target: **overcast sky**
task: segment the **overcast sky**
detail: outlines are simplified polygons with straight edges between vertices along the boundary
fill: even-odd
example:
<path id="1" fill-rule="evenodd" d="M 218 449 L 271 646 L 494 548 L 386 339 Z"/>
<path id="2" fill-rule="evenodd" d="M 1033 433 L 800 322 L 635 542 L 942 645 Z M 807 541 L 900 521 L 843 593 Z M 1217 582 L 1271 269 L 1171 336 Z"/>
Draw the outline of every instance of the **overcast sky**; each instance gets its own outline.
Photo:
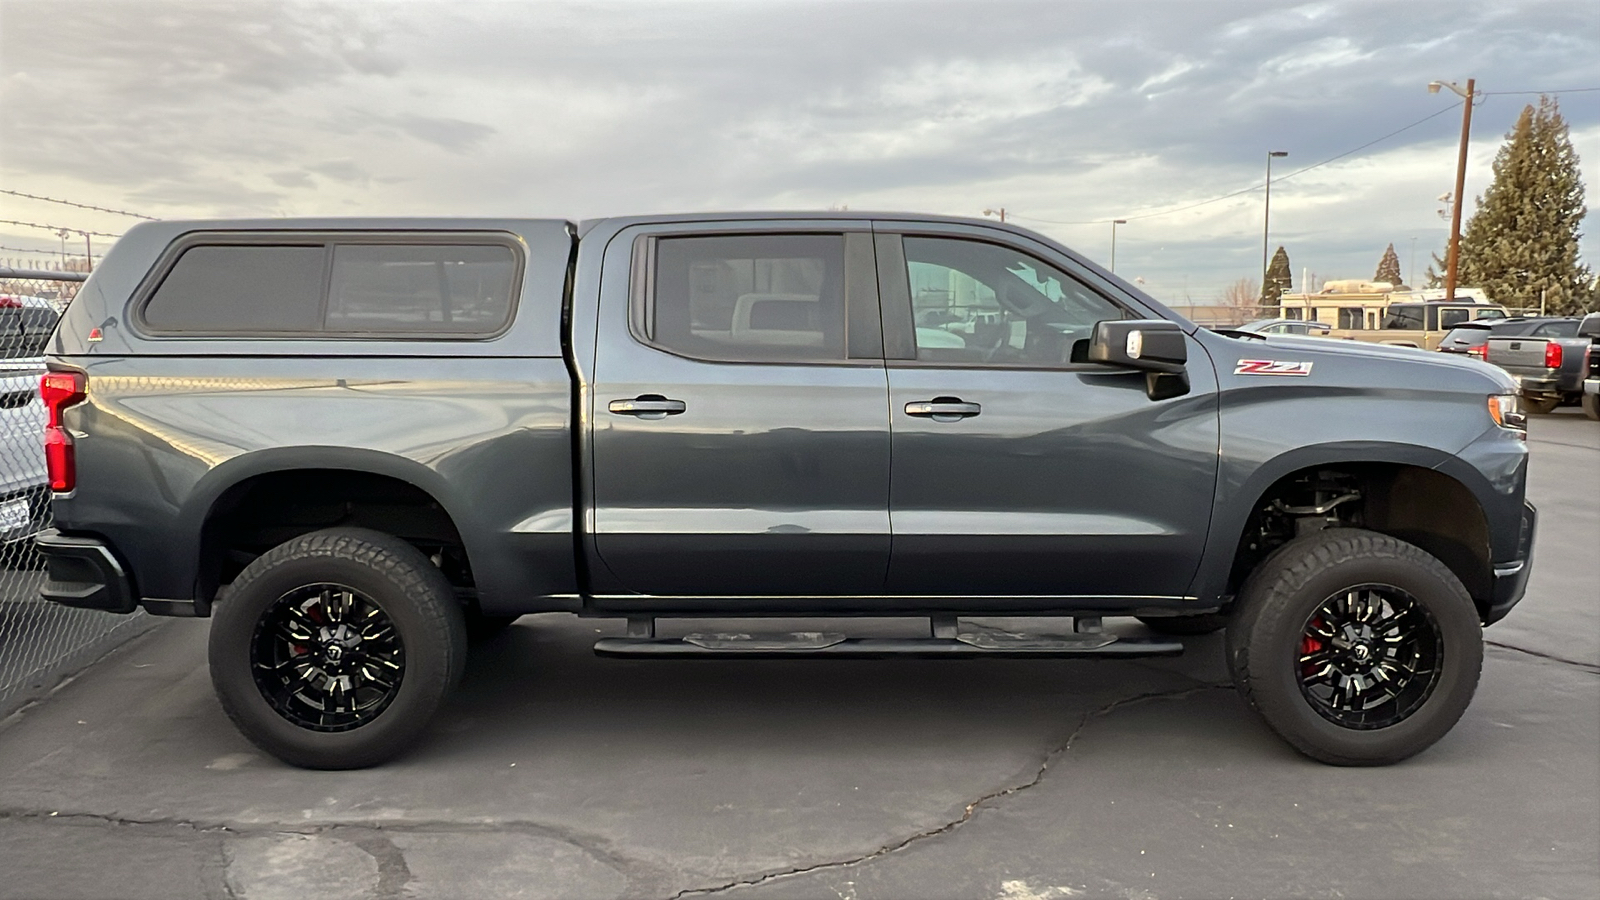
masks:
<path id="1" fill-rule="evenodd" d="M 1265 151 L 1289 151 L 1274 167 L 1271 244 L 1287 246 L 1299 290 L 1305 268 L 1319 277 L 1371 277 L 1385 245 L 1394 242 L 1409 277 L 1415 238 L 1418 276 L 1448 236 L 1437 197 L 1452 187 L 1461 115 L 1453 94 L 1428 95 L 1427 81 L 1476 78 L 1481 91 L 1534 91 L 1600 87 L 1600 16 L 1595 2 L 1174 2 L 1034 3 L 807 2 L 558 4 L 529 2 L 174 3 L 0 1 L 0 187 L 163 217 L 341 214 L 588 216 L 719 209 L 893 209 L 976 216 L 993 207 L 1104 262 L 1117 217 L 1117 270 L 1167 301 L 1212 302 L 1232 279 L 1260 276 Z M 1467 194 L 1487 188 L 1493 154 L 1530 95 L 1493 95 L 1475 109 Z M 0 218 L 120 233 L 133 219 L 0 195 Z M 1591 184 L 1600 158 L 1600 91 L 1559 97 Z M 0 247 L 60 249 L 51 232 L 0 224 Z M 1438 111 L 1441 115 L 1333 164 L 1279 182 L 1278 178 L 1359 146 Z M 1137 218 L 1254 187 L 1249 193 L 1187 211 Z M 1600 240 L 1584 237 L 1585 259 L 1600 263 Z"/>

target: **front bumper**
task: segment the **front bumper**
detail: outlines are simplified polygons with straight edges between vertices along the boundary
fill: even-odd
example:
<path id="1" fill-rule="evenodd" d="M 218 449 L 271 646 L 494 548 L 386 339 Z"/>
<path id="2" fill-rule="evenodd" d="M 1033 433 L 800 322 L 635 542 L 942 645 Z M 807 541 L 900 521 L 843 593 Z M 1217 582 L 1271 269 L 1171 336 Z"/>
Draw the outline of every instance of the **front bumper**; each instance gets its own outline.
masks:
<path id="1" fill-rule="evenodd" d="M 1492 624 L 1505 617 L 1524 596 L 1533 561 L 1532 553 L 1537 520 L 1537 511 L 1533 504 L 1525 502 L 1516 560 L 1493 564 L 1492 593 L 1488 607 L 1484 612 L 1484 625 Z"/>
<path id="2" fill-rule="evenodd" d="M 39 592 L 43 598 L 66 606 L 126 614 L 134 612 L 138 605 L 138 597 L 129 574 L 110 547 L 99 538 L 62 535 L 55 527 L 40 531 L 34 540 L 36 548 L 45 561 L 47 576 Z"/>

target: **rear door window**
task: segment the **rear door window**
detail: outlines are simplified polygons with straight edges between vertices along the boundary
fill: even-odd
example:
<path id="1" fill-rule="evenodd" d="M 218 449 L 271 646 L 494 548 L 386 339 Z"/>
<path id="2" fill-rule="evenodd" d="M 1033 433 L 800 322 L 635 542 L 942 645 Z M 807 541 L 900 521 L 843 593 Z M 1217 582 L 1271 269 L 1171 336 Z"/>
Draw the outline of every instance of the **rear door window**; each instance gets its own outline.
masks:
<path id="1" fill-rule="evenodd" d="M 736 361 L 828 361 L 845 359 L 845 237 L 841 234 L 768 234 L 662 238 L 657 242 L 653 286 L 642 325 L 644 339 L 670 351 L 697 359 Z"/>
<path id="2" fill-rule="evenodd" d="M 1423 309 L 1420 305 L 1411 305 L 1397 304 L 1389 307 L 1383 323 L 1383 329 L 1390 330 L 1422 330 L 1424 326 Z"/>

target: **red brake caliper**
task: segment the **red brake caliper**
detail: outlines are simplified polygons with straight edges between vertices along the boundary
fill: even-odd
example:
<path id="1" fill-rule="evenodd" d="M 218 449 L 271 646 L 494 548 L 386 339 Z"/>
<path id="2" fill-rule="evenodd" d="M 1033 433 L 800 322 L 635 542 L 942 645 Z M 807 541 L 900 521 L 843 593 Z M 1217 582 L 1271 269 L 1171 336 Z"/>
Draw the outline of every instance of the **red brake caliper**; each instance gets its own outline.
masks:
<path id="1" fill-rule="evenodd" d="M 1302 638 L 1299 654 L 1303 657 L 1308 656 L 1322 649 L 1324 645 L 1321 640 L 1309 634 L 1305 634 Z M 1324 626 L 1319 616 L 1310 623 L 1310 628 L 1319 629 Z M 1315 667 L 1313 663 L 1305 663 L 1305 674 L 1311 674 Z"/>

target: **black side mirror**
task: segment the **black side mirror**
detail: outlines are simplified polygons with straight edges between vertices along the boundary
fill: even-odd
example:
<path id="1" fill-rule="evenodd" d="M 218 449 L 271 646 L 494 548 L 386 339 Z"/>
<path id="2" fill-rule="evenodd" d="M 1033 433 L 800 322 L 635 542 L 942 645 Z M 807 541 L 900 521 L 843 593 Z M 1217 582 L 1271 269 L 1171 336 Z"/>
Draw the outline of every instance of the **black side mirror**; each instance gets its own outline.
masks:
<path id="1" fill-rule="evenodd" d="M 1087 353 L 1088 362 L 1145 371 L 1147 395 L 1153 400 L 1161 400 L 1188 394 L 1190 387 L 1186 371 L 1187 349 L 1184 333 L 1177 324 L 1163 320 L 1105 320 L 1097 323 Z"/>
<path id="2" fill-rule="evenodd" d="M 1163 320 L 1105 320 L 1097 323 L 1088 352 L 1088 361 L 1161 373 L 1183 373 L 1186 367 L 1187 351 L 1184 334 L 1177 324 Z"/>

